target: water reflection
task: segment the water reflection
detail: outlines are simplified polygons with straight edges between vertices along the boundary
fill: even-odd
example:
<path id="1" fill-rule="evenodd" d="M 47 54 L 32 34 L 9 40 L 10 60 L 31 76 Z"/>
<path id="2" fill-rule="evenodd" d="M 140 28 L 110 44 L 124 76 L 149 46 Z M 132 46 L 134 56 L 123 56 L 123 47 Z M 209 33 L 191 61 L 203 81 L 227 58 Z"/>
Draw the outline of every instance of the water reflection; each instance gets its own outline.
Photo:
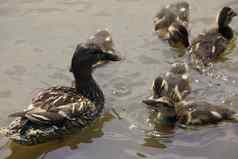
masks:
<path id="1" fill-rule="evenodd" d="M 108 113 L 107 113 L 102 117 L 95 121 L 92 125 L 85 129 L 84 129 L 80 132 L 75 132 L 75 134 L 64 137 L 58 140 L 52 141 L 48 143 L 32 146 L 27 146 L 21 145 L 11 142 L 5 145 L 5 149 L 10 149 L 11 153 L 6 159 L 17 159 L 21 158 L 34 159 L 40 157 L 41 159 L 46 158 L 48 153 L 53 151 L 55 150 L 64 152 L 69 148 L 71 152 L 72 151 L 79 149 L 81 143 L 92 143 L 96 137 L 97 138 L 101 137 L 104 135 L 103 130 L 103 125 L 107 122 L 111 121 L 113 118 L 112 114 Z"/>
<path id="2" fill-rule="evenodd" d="M 171 143 L 175 134 L 176 122 L 172 122 L 168 120 L 160 120 L 157 118 L 158 112 L 153 110 L 151 110 L 147 122 L 148 120 L 148 123 L 152 129 L 152 130 L 146 132 L 146 134 L 144 140 L 145 144 L 144 142 L 143 146 L 158 148 L 164 148 L 168 147 L 166 145 L 167 143 Z"/>

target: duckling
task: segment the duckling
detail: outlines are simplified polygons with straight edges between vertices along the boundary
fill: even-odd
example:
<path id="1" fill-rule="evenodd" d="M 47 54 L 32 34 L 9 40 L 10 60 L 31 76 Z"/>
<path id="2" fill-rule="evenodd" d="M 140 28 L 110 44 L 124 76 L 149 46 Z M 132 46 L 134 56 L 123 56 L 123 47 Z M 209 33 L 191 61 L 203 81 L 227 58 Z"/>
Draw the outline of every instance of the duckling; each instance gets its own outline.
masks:
<path id="1" fill-rule="evenodd" d="M 154 80 L 152 88 L 153 93 L 152 96 L 147 99 L 143 100 L 142 102 L 149 106 L 152 110 L 153 112 L 152 113 L 156 112 L 157 115 L 155 120 L 152 120 L 155 122 L 160 124 L 158 125 L 165 124 L 172 124 L 176 122 L 176 112 L 174 107 L 175 103 L 182 101 L 190 92 L 191 91 L 190 80 L 188 72 L 188 65 L 184 63 L 174 63 L 171 68 L 169 72 L 168 72 L 163 76 L 159 76 Z"/>
<path id="2" fill-rule="evenodd" d="M 107 52 L 111 52 L 111 53 L 115 52 L 114 45 L 114 44 L 111 33 L 107 30 L 109 29 L 104 29 L 102 30 L 97 30 L 97 32 L 95 34 L 90 37 L 89 38 L 86 42 L 86 46 L 92 44 L 92 43 L 98 45 L 103 51 Z"/>
<path id="3" fill-rule="evenodd" d="M 224 52 L 228 45 L 230 40 L 233 38 L 233 32 L 230 26 L 229 25 L 232 20 L 237 14 L 234 10 L 229 7 L 224 7 L 218 14 L 216 19 L 217 27 L 212 29 L 209 31 L 201 34 L 196 38 L 192 41 L 192 44 L 189 50 L 190 59 L 192 64 L 198 67 L 198 68 L 202 66 L 207 66 L 216 59 Z"/>
<path id="4" fill-rule="evenodd" d="M 189 94 L 191 90 L 190 79 L 188 72 L 188 65 L 184 63 L 174 63 L 171 68 L 169 72 L 168 72 L 163 76 L 159 76 L 154 80 L 152 88 L 153 94 L 152 96 L 145 100 L 143 100 L 143 103 L 147 104 L 152 106 L 157 104 L 158 102 L 163 103 L 169 105 L 173 105 L 173 104 L 182 100 Z"/>
<path id="5" fill-rule="evenodd" d="M 116 51 L 114 47 L 114 44 L 111 33 L 107 30 L 109 29 L 105 29 L 101 30 L 98 30 L 94 35 L 90 36 L 88 40 L 84 43 L 85 47 L 97 47 L 106 52 L 113 53 L 111 54 L 116 54 Z M 94 65 L 94 68 L 101 66 L 109 62 L 110 61 L 99 61 L 98 63 Z"/>
<path id="6" fill-rule="evenodd" d="M 185 100 L 178 103 L 176 103 L 175 107 L 177 119 L 178 122 L 183 125 L 199 125 L 216 124 L 219 122 L 227 120 L 230 121 L 238 121 L 238 113 L 233 110 L 221 105 L 214 105 L 205 101 L 187 101 Z"/>
<path id="7" fill-rule="evenodd" d="M 179 2 L 177 3 L 168 5 L 164 8 L 162 8 L 160 12 L 156 15 L 153 21 L 154 23 L 154 31 L 159 34 L 157 35 L 161 38 L 165 40 L 168 40 L 170 45 L 171 44 L 174 48 L 175 47 L 177 46 L 173 44 L 181 43 L 185 45 L 183 46 L 187 47 L 188 44 L 187 39 L 185 42 L 185 38 L 188 38 L 188 35 L 182 35 L 184 34 L 188 34 L 187 29 L 184 30 L 182 27 L 182 31 L 180 25 L 184 26 L 186 29 L 188 26 L 189 16 L 189 4 L 186 2 Z M 179 34 L 175 33 L 178 32 L 180 32 L 181 29 L 181 33 Z"/>
<path id="8" fill-rule="evenodd" d="M 159 98 L 155 98 L 152 100 L 153 99 L 147 100 L 142 101 L 150 107 L 148 108 L 153 108 L 151 109 L 150 110 L 150 116 L 148 121 L 151 123 L 156 123 L 160 125 L 163 124 L 174 124 L 176 121 L 176 111 L 175 111 L 173 103 L 169 97 L 163 96 Z"/>
<path id="9" fill-rule="evenodd" d="M 182 25 L 178 23 L 172 23 L 170 27 L 168 28 L 168 32 L 166 40 L 167 40 L 171 47 L 178 48 L 183 48 L 185 49 L 189 47 L 190 46 L 189 39 L 189 34 L 186 28 Z"/>
<path id="10" fill-rule="evenodd" d="M 94 79 L 92 75 L 93 70 L 92 66 L 99 61 L 109 60 L 110 61 L 116 61 L 120 60 L 119 56 L 105 52 L 98 48 L 85 47 L 81 45 L 78 45 L 73 55 L 70 69 L 75 79 L 75 88 L 71 87 L 57 86 L 42 90 L 34 97 L 33 97 L 31 105 L 24 111 L 11 114 L 10 117 L 17 117 L 7 128 L 2 128 L 0 132 L 15 141 L 21 144 L 38 144 L 54 138 L 59 137 L 75 128 L 84 128 L 92 122 L 99 116 L 104 106 L 104 96 L 102 91 Z"/>

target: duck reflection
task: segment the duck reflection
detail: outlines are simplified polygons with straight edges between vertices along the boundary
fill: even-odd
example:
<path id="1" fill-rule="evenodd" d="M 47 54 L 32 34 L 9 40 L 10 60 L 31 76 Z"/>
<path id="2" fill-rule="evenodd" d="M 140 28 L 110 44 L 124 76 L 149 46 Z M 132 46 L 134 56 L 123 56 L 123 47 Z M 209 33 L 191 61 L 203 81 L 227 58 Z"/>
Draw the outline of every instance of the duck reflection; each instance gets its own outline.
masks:
<path id="1" fill-rule="evenodd" d="M 25 146 L 12 142 L 9 143 L 4 146 L 6 149 L 10 149 L 11 153 L 6 159 L 14 159 L 25 158 L 30 159 L 41 158 L 41 159 L 45 158 L 48 153 L 53 151 L 56 150 L 65 151 L 65 149 L 75 150 L 79 149 L 79 145 L 82 143 L 92 143 L 96 137 L 97 138 L 102 137 L 104 134 L 102 129 L 105 122 L 109 122 L 110 121 L 114 118 L 113 115 L 108 112 L 104 114 L 101 118 L 97 119 L 93 124 L 88 127 L 77 133 L 77 131 L 71 135 L 63 137 L 57 140 L 52 141 L 44 144 L 41 144 L 33 146 Z"/>
<path id="2" fill-rule="evenodd" d="M 173 117 L 173 111 L 171 110 L 163 110 L 163 113 L 159 113 L 159 110 L 153 109 L 154 110 L 150 110 L 148 119 L 147 121 L 150 126 L 152 129 L 146 133 L 144 140 L 145 142 L 143 145 L 147 147 L 162 148 L 166 148 L 166 143 L 170 143 L 175 133 L 176 122 L 175 121 L 176 119 L 174 115 Z M 157 116 L 159 115 L 160 117 Z"/>

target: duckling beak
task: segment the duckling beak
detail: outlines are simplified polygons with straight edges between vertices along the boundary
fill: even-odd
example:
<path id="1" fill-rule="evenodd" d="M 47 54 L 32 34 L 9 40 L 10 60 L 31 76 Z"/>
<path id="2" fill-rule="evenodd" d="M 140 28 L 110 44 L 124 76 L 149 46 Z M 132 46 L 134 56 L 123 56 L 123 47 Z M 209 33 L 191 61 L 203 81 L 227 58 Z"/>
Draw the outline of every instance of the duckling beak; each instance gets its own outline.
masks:
<path id="1" fill-rule="evenodd" d="M 238 15 L 237 13 L 233 11 L 232 13 L 232 17 L 234 17 Z"/>
<path id="2" fill-rule="evenodd" d="M 121 59 L 118 55 L 106 52 L 103 52 L 101 55 L 101 59 L 99 60 L 106 61 L 120 61 Z"/>
<path id="3" fill-rule="evenodd" d="M 154 106 L 159 103 L 152 95 L 151 97 L 150 97 L 147 99 L 142 100 L 143 103 L 147 105 Z"/>
<path id="4" fill-rule="evenodd" d="M 163 104 L 165 107 L 165 105 L 169 107 L 173 107 L 173 104 L 169 101 L 168 97 L 165 97 L 155 98 L 152 96 L 147 99 L 141 101 L 143 102 L 143 103 L 150 106 L 156 106 L 158 104 Z"/>

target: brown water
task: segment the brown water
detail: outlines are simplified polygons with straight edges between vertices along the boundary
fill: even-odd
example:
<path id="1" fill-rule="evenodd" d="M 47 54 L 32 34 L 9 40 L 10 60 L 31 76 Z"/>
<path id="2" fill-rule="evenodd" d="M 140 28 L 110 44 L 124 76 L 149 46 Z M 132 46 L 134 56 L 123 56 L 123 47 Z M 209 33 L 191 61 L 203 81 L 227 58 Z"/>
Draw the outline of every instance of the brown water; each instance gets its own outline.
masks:
<path id="1" fill-rule="evenodd" d="M 177 51 L 173 49 L 152 34 L 152 18 L 159 9 L 166 4 L 175 1 L 155 0 L 42 0 L 0 0 L 0 120 L 0 126 L 6 126 L 12 120 L 7 117 L 9 113 L 21 110 L 29 104 L 32 95 L 37 89 L 55 85 L 71 85 L 72 76 L 68 72 L 69 63 L 74 49 L 77 43 L 84 41 L 99 28 L 109 28 L 112 32 L 116 47 L 126 59 L 119 63 L 110 64 L 97 70 L 94 75 L 104 92 L 107 100 L 105 115 L 94 124 L 80 133 L 64 137 L 63 139 L 35 146 L 24 146 L 12 143 L 6 138 L 0 137 L 0 158 L 13 159 L 25 158 L 30 159 L 40 158 L 49 159 L 138 159 L 142 158 L 157 159 L 238 159 L 238 124 L 232 123 L 224 123 L 214 126 L 200 128 L 196 130 L 186 130 L 178 128 L 168 127 L 160 128 L 161 132 L 153 132 L 154 125 L 149 125 L 146 121 L 148 117 L 152 115 L 140 101 L 149 94 L 150 88 L 153 78 L 169 69 L 169 63 L 179 60 Z M 194 73 L 192 74 L 195 93 L 195 97 L 215 103 L 224 102 L 238 111 L 238 49 L 234 48 L 232 53 L 227 55 L 225 61 L 216 63 L 215 67 L 223 77 L 216 79 Z M 238 0 L 191 0 L 191 33 L 193 37 L 206 28 L 213 26 L 215 16 L 218 10 L 225 5 L 230 5 L 238 12 Z M 234 30 L 238 31 L 238 17 L 232 24 Z M 112 107 L 119 115 L 112 113 Z M 195 80 L 200 81 L 195 84 Z"/>

